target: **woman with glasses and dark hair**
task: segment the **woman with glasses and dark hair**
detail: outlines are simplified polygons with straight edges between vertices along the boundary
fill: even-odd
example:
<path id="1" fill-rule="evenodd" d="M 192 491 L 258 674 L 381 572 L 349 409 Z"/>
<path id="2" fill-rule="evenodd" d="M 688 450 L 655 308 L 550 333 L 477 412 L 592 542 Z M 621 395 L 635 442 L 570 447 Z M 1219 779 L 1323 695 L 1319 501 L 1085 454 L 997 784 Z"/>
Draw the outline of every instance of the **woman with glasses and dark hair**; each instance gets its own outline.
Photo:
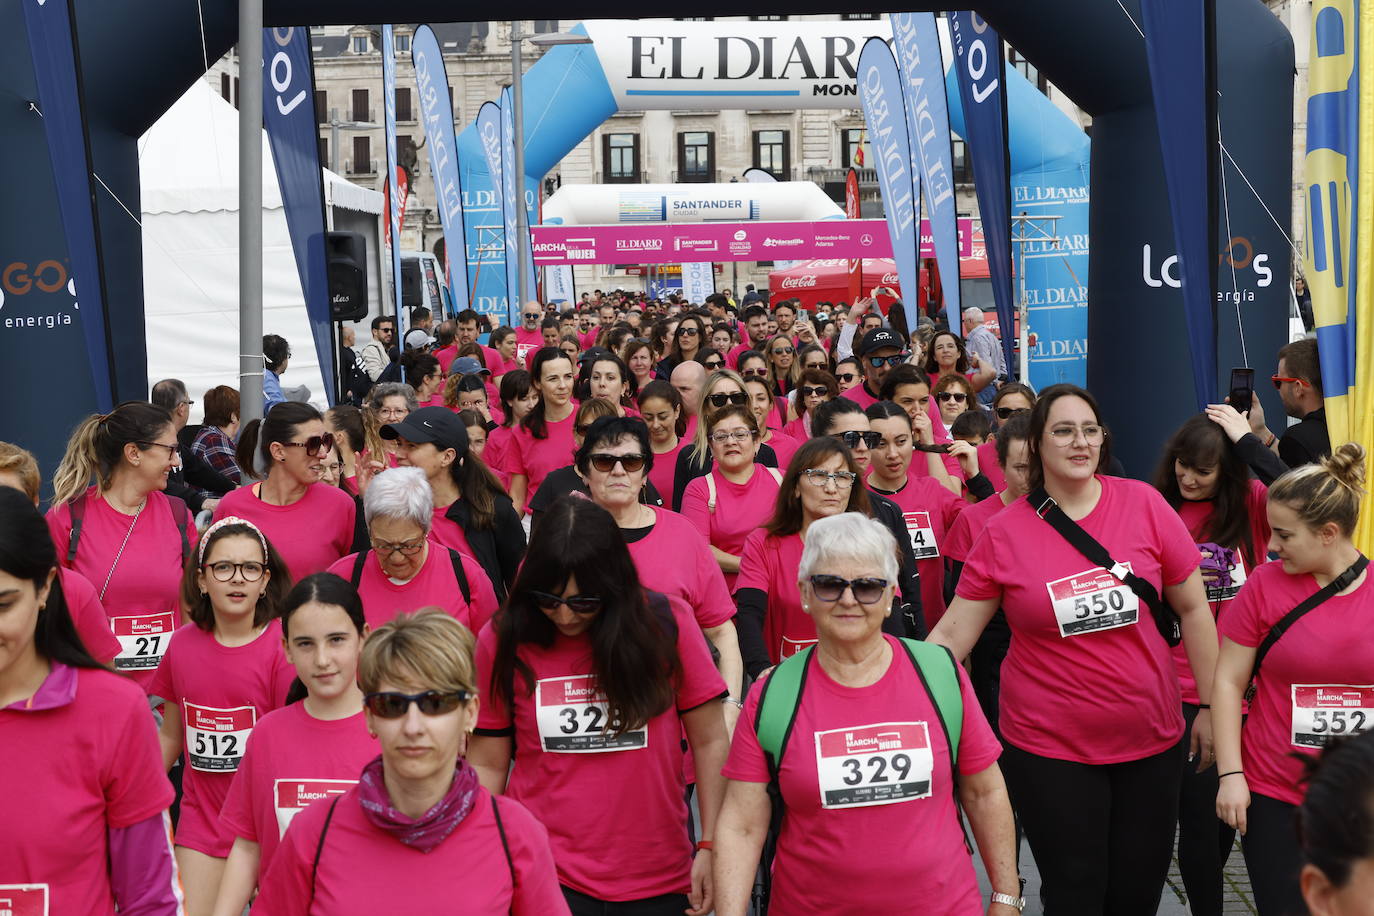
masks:
<path id="1" fill-rule="evenodd" d="M 701 363 L 708 373 L 720 370 L 726 367 L 726 359 L 724 353 L 713 348 L 708 347 L 703 349 L 698 355 L 698 361 Z"/>
<path id="2" fill-rule="evenodd" d="M 475 559 L 432 540 L 433 495 L 423 469 L 403 466 L 377 476 L 362 499 L 371 547 L 340 559 L 327 570 L 350 582 L 362 598 L 367 620 L 374 628 L 403 613 L 430 606 L 440 607 L 463 624 L 478 628 L 495 613 L 499 605 L 490 577 Z"/>
<path id="3" fill-rule="evenodd" d="M 861 364 L 857 357 L 850 356 L 836 362 L 834 374 L 838 384 L 840 393 L 843 397 L 845 392 L 861 385 L 863 381 Z"/>
<path id="4" fill-rule="evenodd" d="M 1216 625 L 1206 600 L 1197 547 L 1182 520 L 1157 491 L 1142 482 L 1105 476 L 1109 440 L 1093 395 L 1075 385 L 1058 384 L 1044 390 L 1031 414 L 1028 439 L 1031 495 L 994 515 L 967 557 L 951 605 L 930 638 L 964 658 L 999 606 L 1005 613 L 1013 638 L 1001 672 L 1002 765 L 1013 801 L 1043 877 L 1046 897 L 1067 912 L 1155 913 L 1171 860 L 1184 755 L 1203 767 L 1213 764 L 1210 710 L 1202 708 L 1185 742 L 1180 690 L 1169 649 L 1151 605 L 1131 584 L 1140 578 L 1176 611 L 1201 706 L 1210 704 L 1217 653 Z M 1063 530 L 1073 522 L 1103 547 L 1114 563 L 1110 571 L 1088 559 L 1044 516 L 1052 511 Z"/>
<path id="5" fill-rule="evenodd" d="M 697 424 L 693 441 L 680 450 L 676 458 L 674 473 L 673 505 L 676 511 L 680 511 L 686 487 L 694 479 L 708 473 L 712 466 L 713 459 L 707 436 L 707 429 L 711 413 L 730 405 L 746 407 L 750 405 L 750 395 L 746 389 L 744 377 L 728 368 L 710 374 L 702 390 L 699 415 L 703 420 Z M 760 463 L 770 467 L 777 467 L 779 463 L 775 451 L 769 446 L 761 444 L 757 458 Z"/>
<path id="6" fill-rule="evenodd" d="M 266 471 L 265 479 L 227 494 L 216 508 L 213 521 L 231 515 L 252 521 L 279 550 L 294 579 L 324 570 L 352 549 L 356 512 L 354 500 L 341 489 L 322 484 L 323 465 L 333 451 L 334 435 L 326 431 L 322 415 L 312 406 L 297 402 L 285 402 L 269 412 L 259 428 L 258 457 Z M 359 467 L 361 485 L 366 487 L 367 470 Z"/>
<path id="7" fill-rule="evenodd" d="M 979 364 L 977 355 L 967 350 L 961 337 L 949 330 L 936 332 L 927 349 L 924 367 L 934 385 L 942 378 L 948 375 L 959 375 L 967 378 L 975 393 L 981 391 L 996 379 L 996 367 L 986 367 Z"/>
<path id="8" fill-rule="evenodd" d="M 683 362 L 691 360 L 698 361 L 698 353 L 707 347 L 708 326 L 705 319 L 693 313 L 682 315 L 678 322 L 671 341 L 671 347 L 666 356 L 656 367 L 656 374 L 658 378 L 666 380 L 670 378 L 673 369 Z"/>
<path id="9" fill-rule="evenodd" d="M 835 376 L 828 371 L 817 369 L 805 369 L 802 374 L 800 383 L 794 392 L 796 417 L 785 425 L 781 431 L 800 443 L 812 437 L 811 426 L 811 414 L 820 404 L 839 396 L 840 392 Z"/>
<path id="10" fill-rule="evenodd" d="M 106 669 L 87 653 L 69 615 L 55 543 L 34 504 L 19 490 L 0 485 L 0 703 L 0 730 L 5 750 L 0 759 L 0 892 L 14 913 L 113 914 L 117 905 L 120 912 L 173 916 L 182 912 L 166 812 L 175 795 L 162 769 L 157 735 L 143 689 Z"/>
<path id="11" fill-rule="evenodd" d="M 469 754 L 487 789 L 525 804 L 548 829 L 564 897 L 576 916 L 624 911 L 651 916 L 701 916 L 712 910 L 711 847 L 724 782 L 720 772 L 728 746 L 720 699 L 727 693 L 690 611 L 677 599 L 649 589 L 615 519 L 606 510 L 579 498 L 564 498 L 553 505 L 534 530 L 527 558 L 502 614 L 480 633 L 477 652 L 478 685 L 486 694 Z M 695 851 L 684 826 L 688 821 L 681 743 L 683 732 L 698 763 L 701 830 Z M 609 429 L 639 422 L 617 418 L 598 425 Z"/>
<path id="12" fill-rule="evenodd" d="M 477 768 L 465 759 L 479 715 L 479 681 L 472 657 L 473 635 L 458 622 L 434 608 L 400 616 L 374 631 L 363 645 L 358 671 L 368 729 L 379 741 L 381 754 L 365 765 L 356 784 L 303 810 L 292 819 L 252 908 L 255 916 L 356 916 L 379 913 L 434 913 L 457 907 L 464 912 L 542 916 L 569 913 L 559 890 L 546 830 L 516 798 L 497 798 L 480 784 Z"/>
<path id="13" fill-rule="evenodd" d="M 746 350 L 739 355 L 737 365 L 740 376 L 745 378 L 756 377 L 769 380 L 771 370 L 768 359 L 763 353 L 755 350 Z"/>
<path id="14" fill-rule="evenodd" d="M 822 370 L 830 373 L 830 358 L 823 346 L 814 343 L 803 345 L 799 350 L 797 356 L 802 373 L 808 370 Z"/>
<path id="15" fill-rule="evenodd" d="M 550 473 L 538 491 L 530 500 L 529 511 L 534 520 L 558 499 L 570 493 L 588 494 L 587 485 L 573 462 Z M 588 431 L 595 422 L 605 417 L 618 417 L 623 416 L 611 401 L 600 398 L 594 398 L 579 403 L 574 430 L 574 459 L 577 450 L 581 448 Z M 661 494 L 647 479 L 638 496 L 641 501 L 650 505 L 663 505 Z"/>
<path id="16" fill-rule="evenodd" d="M 991 405 L 992 417 L 994 429 L 992 438 L 977 447 L 978 466 L 999 493 L 1006 485 L 1001 465 L 997 459 L 996 437 L 1001 426 L 1015 416 L 1028 416 L 1035 403 L 1036 395 L 1033 389 L 1023 383 L 1008 381 L 999 387 Z"/>
<path id="17" fill-rule="evenodd" d="M 973 387 L 964 375 L 944 375 L 935 379 L 931 392 L 932 398 L 937 407 L 944 427 L 948 429 L 959 415 L 971 409 L 979 409 Z"/>
<path id="18" fill-rule="evenodd" d="M 769 372 L 767 380 L 773 389 L 776 396 L 785 396 L 799 383 L 802 366 L 797 356 L 793 338 L 787 334 L 777 334 L 765 341 L 764 352 L 767 358 Z"/>

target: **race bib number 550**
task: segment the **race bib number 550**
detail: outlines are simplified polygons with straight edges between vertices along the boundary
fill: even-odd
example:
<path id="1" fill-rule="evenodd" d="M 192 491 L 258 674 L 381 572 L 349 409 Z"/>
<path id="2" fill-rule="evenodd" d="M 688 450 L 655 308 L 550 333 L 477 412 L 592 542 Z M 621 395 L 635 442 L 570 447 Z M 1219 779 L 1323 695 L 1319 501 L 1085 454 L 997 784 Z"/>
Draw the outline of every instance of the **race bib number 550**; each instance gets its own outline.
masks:
<path id="1" fill-rule="evenodd" d="M 536 684 L 536 722 L 543 749 L 548 752 L 566 753 L 605 752 L 647 748 L 647 726 L 612 736 L 606 698 L 590 675 L 539 679 Z"/>
<path id="2" fill-rule="evenodd" d="M 201 707 L 184 700 L 186 750 L 191 768 L 207 772 L 235 772 L 242 758 L 247 741 L 256 720 L 256 709 L 250 706 L 227 709 Z"/>
<path id="3" fill-rule="evenodd" d="M 1299 747 L 1322 747 L 1333 737 L 1346 737 L 1361 733 L 1374 725 L 1374 685 L 1307 685 L 1293 684 L 1292 689 L 1292 745 Z"/>
<path id="4" fill-rule="evenodd" d="M 1046 583 L 1061 636 L 1065 638 L 1082 634 L 1132 625 L 1138 620 L 1139 599 L 1131 589 L 1105 569 L 1098 567 Z"/>
<path id="5" fill-rule="evenodd" d="M 815 733 L 817 770 L 822 807 L 835 808 L 884 805 L 924 798 L 931 794 L 933 759 L 926 722 L 890 722 Z"/>

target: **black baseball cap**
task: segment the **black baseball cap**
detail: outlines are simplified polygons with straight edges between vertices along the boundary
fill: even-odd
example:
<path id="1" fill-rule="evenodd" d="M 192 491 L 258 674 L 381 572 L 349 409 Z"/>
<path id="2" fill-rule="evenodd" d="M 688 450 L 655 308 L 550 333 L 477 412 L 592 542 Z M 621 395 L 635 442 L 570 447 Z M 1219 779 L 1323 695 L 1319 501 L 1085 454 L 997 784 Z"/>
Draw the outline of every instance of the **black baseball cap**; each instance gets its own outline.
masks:
<path id="1" fill-rule="evenodd" d="M 895 348 L 900 351 L 906 344 L 900 335 L 888 328 L 879 327 L 871 330 L 865 334 L 856 350 L 856 354 L 862 357 L 879 349 L 889 347 Z"/>
<path id="2" fill-rule="evenodd" d="M 432 443 L 441 450 L 452 448 L 461 456 L 467 452 L 469 445 L 467 432 L 455 413 L 444 407 L 426 406 L 413 411 L 403 421 L 384 425 L 380 429 L 381 438 L 391 440 L 402 438 L 415 443 Z"/>

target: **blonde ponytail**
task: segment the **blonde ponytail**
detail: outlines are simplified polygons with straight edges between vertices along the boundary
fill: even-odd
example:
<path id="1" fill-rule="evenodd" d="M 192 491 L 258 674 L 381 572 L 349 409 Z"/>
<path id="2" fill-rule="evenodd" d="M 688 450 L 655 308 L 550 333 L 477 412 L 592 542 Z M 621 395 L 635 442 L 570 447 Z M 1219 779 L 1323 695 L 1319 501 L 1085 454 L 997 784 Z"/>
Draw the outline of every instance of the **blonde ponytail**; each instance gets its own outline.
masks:
<path id="1" fill-rule="evenodd" d="M 165 409 L 144 401 L 125 401 L 108 414 L 90 416 L 74 430 L 53 481 L 55 504 L 60 505 L 72 501 L 81 494 L 94 478 L 97 485 L 103 490 L 109 487 L 115 472 L 125 461 L 123 452 L 126 445 L 132 443 L 145 450 L 172 426 L 171 416 Z"/>
<path id="2" fill-rule="evenodd" d="M 105 415 L 95 414 L 82 421 L 73 432 L 69 440 L 64 457 L 58 467 L 53 480 L 55 505 L 61 505 L 72 501 L 87 487 L 98 469 L 96 438 L 107 419 Z"/>
<path id="3" fill-rule="evenodd" d="M 1353 534 L 1359 514 L 1361 500 L 1365 491 L 1365 452 L 1360 445 L 1348 441 L 1318 464 L 1306 465 L 1292 470 L 1280 477 L 1269 489 L 1269 499 L 1291 506 L 1303 523 L 1313 530 L 1333 521 L 1345 536 Z"/>

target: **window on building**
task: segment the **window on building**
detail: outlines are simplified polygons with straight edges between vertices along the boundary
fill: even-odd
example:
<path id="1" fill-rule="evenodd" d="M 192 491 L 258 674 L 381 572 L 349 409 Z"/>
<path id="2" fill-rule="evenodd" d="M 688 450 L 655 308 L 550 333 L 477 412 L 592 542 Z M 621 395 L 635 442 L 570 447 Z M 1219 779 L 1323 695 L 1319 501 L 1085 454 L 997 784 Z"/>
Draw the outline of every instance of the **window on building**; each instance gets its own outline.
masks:
<path id="1" fill-rule="evenodd" d="M 232 103 L 231 76 L 227 73 L 221 73 L 220 85 L 220 89 L 222 97 L 226 102 Z"/>
<path id="2" fill-rule="evenodd" d="M 880 17 L 878 13 L 848 13 L 840 15 L 843 21 L 857 21 L 876 20 Z"/>
<path id="3" fill-rule="evenodd" d="M 789 132 L 785 130 L 758 130 L 753 132 L 753 165 L 771 174 L 777 179 L 783 181 L 789 180 L 790 166 L 790 143 Z"/>
<path id="4" fill-rule="evenodd" d="M 787 21 L 788 16 L 784 15 L 779 16 L 749 16 L 750 21 Z"/>
<path id="5" fill-rule="evenodd" d="M 640 181 L 639 170 L 639 135 L 631 133 L 608 133 L 603 135 L 604 183 L 636 183 Z"/>
<path id="6" fill-rule="evenodd" d="M 714 133 L 707 131 L 690 131 L 678 133 L 678 182 L 714 182 L 715 165 L 714 156 Z"/>
<path id="7" fill-rule="evenodd" d="M 415 117 L 412 111 L 411 90 L 406 87 L 397 87 L 396 92 L 396 117 L 397 121 L 413 121 Z"/>
<path id="8" fill-rule="evenodd" d="M 1043 93 L 1048 94 L 1048 79 L 1028 60 L 1013 48 L 1008 45 L 1008 62 Z"/>
<path id="9" fill-rule="evenodd" d="M 352 51 L 356 54 L 364 54 L 369 52 L 370 48 L 370 40 L 368 36 L 364 35 L 355 35 L 352 39 Z"/>
<path id="10" fill-rule="evenodd" d="M 396 34 L 394 37 L 394 48 L 397 54 L 405 53 L 409 54 L 411 47 L 411 35 L 407 34 Z"/>
<path id="11" fill-rule="evenodd" d="M 537 19 L 533 21 L 533 30 L 535 34 L 555 33 L 559 31 L 559 20 L 539 20 Z"/>
<path id="12" fill-rule="evenodd" d="M 871 153 L 867 140 L 866 130 L 862 128 L 841 129 L 841 168 L 872 168 Z"/>
<path id="13" fill-rule="evenodd" d="M 955 184 L 972 184 L 974 179 L 965 141 L 957 138 L 952 138 L 952 162 L 953 180 Z"/>
<path id="14" fill-rule="evenodd" d="M 319 160 L 321 164 L 333 169 L 334 165 L 329 158 L 329 147 L 327 138 L 321 137 L 319 140 Z"/>
<path id="15" fill-rule="evenodd" d="M 369 101 L 369 89 L 353 89 L 351 95 L 351 117 L 353 121 L 365 122 L 370 120 Z"/>
<path id="16" fill-rule="evenodd" d="M 317 123 L 323 125 L 329 123 L 328 102 L 328 93 L 324 90 L 317 90 L 315 94 L 315 104 Z"/>
<path id="17" fill-rule="evenodd" d="M 371 172 L 370 138 L 366 136 L 354 136 L 352 140 L 353 153 L 349 171 L 355 174 L 366 174 Z"/>

